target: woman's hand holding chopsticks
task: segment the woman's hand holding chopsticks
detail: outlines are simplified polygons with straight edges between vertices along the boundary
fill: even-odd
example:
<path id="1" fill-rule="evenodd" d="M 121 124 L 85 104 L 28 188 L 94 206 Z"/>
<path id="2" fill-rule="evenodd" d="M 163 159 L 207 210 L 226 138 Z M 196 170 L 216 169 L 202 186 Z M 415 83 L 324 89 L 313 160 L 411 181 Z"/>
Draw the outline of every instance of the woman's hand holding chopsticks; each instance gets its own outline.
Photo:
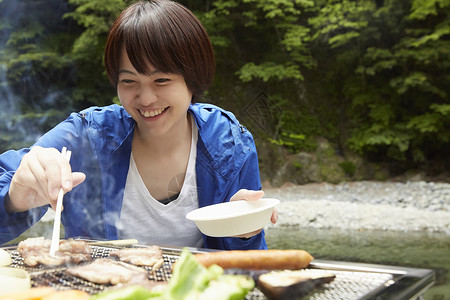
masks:
<path id="1" fill-rule="evenodd" d="M 62 153 L 54 148 L 43 148 L 35 145 L 23 158 L 20 165 L 12 179 L 8 195 L 6 198 L 5 207 L 8 212 L 16 212 L 25 211 L 32 208 L 49 204 L 55 209 L 60 188 L 66 193 L 84 181 L 86 177 L 84 173 L 76 172 L 71 172 L 71 167 L 69 163 Z"/>

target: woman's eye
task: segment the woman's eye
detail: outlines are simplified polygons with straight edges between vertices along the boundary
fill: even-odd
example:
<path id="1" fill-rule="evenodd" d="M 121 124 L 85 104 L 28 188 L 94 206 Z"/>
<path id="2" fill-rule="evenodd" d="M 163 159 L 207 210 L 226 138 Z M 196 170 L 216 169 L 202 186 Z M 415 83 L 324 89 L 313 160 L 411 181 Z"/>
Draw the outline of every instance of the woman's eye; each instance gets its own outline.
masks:
<path id="1" fill-rule="evenodd" d="M 166 78 L 160 78 L 158 79 L 157 80 L 156 78 L 155 83 L 166 83 L 170 81 L 170 79 Z"/>
<path id="2" fill-rule="evenodd" d="M 133 83 L 134 81 L 135 80 L 127 79 L 122 79 L 121 82 L 127 84 Z"/>

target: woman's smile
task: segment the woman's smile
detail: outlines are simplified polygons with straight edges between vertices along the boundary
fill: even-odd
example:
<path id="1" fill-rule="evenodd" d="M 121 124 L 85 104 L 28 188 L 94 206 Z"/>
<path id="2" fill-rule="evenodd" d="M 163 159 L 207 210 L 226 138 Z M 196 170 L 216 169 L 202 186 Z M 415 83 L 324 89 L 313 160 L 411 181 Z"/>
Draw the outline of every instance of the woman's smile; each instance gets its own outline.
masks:
<path id="1" fill-rule="evenodd" d="M 142 116 L 144 116 L 146 118 L 155 117 L 161 115 L 168 107 L 166 108 L 162 108 L 154 110 L 149 110 L 139 109 L 140 112 Z"/>

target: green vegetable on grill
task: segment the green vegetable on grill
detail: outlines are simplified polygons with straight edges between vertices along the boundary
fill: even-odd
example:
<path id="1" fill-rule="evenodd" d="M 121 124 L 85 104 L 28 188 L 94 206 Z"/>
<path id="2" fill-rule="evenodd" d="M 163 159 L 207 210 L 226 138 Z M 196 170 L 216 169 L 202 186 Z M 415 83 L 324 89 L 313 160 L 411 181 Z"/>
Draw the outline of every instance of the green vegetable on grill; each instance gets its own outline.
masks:
<path id="1" fill-rule="evenodd" d="M 224 270 L 217 265 L 213 265 L 207 268 L 199 264 L 192 254 L 184 248 L 179 259 L 176 263 L 170 280 L 164 289 L 150 290 L 140 286 L 135 286 L 114 290 L 104 292 L 91 297 L 92 300 L 125 300 L 129 299 L 138 300 L 207 300 L 213 299 L 222 300 L 237 300 L 244 299 L 247 293 L 253 289 L 255 284 L 252 278 L 244 275 L 232 275 L 224 274 Z"/>

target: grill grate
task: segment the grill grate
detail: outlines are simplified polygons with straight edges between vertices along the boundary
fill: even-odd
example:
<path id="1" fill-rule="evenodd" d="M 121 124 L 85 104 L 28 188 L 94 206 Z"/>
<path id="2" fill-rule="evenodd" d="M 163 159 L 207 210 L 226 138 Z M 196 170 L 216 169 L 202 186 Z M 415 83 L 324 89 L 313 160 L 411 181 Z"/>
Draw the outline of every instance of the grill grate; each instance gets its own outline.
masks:
<path id="1" fill-rule="evenodd" d="M 317 269 L 304 269 L 303 271 L 307 275 L 333 274 L 337 277 L 330 283 L 326 284 L 315 290 L 313 294 L 309 295 L 306 299 L 313 300 L 340 299 L 350 300 L 355 299 L 363 299 L 372 292 L 380 290 L 393 282 L 394 275 L 387 273 L 348 271 Z M 40 265 L 33 268 L 28 267 L 23 264 L 23 259 L 15 249 L 4 249 L 9 252 L 13 262 L 12 267 L 26 269 L 30 274 L 32 287 L 50 286 L 58 290 L 78 289 L 86 292 L 92 295 L 106 290 L 112 287 L 111 285 L 99 284 L 93 283 L 66 273 L 66 267 L 48 267 Z M 168 281 L 171 277 L 172 266 L 180 256 L 181 250 L 168 249 L 162 248 L 163 252 L 164 263 L 162 267 L 155 271 L 150 267 L 143 267 L 148 271 L 150 280 L 161 281 Z M 120 247 L 115 247 L 91 246 L 93 259 L 109 257 L 109 252 Z M 257 289 L 255 289 L 247 295 L 246 300 L 267 300 L 264 294 Z"/>

